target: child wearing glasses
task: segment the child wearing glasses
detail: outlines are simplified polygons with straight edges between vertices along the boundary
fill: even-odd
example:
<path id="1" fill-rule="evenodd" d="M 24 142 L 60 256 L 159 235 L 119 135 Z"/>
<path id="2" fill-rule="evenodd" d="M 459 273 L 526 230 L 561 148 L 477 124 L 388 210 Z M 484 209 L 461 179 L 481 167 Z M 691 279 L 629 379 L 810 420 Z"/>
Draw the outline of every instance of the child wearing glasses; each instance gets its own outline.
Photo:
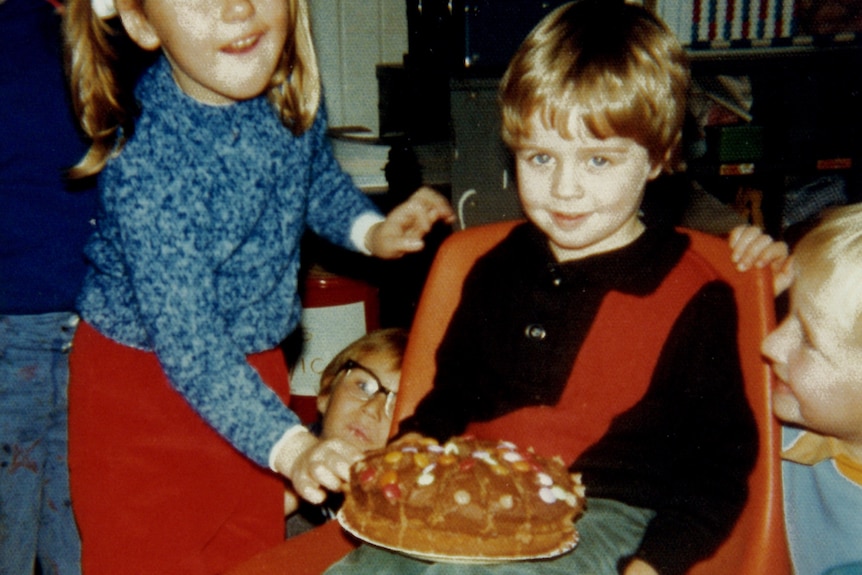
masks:
<path id="1" fill-rule="evenodd" d="M 736 338 L 737 311 L 732 291 L 689 247 L 688 238 L 672 229 L 648 228 L 639 218 L 645 183 L 673 169 L 684 115 L 689 72 L 685 53 L 672 33 L 646 9 L 617 0 L 582 0 L 561 6 L 538 24 L 519 48 L 500 84 L 504 138 L 514 154 L 520 200 L 528 220 L 478 261 L 467 276 L 459 304 L 436 353 L 437 370 L 433 388 L 399 429 L 399 435 L 417 433 L 441 440 L 460 434 L 513 441 L 548 456 L 561 455 L 573 471 L 581 472 L 587 491 L 587 510 L 577 524 L 581 539 L 574 551 L 546 560 L 492 565 L 425 563 L 366 544 L 329 569 L 328 574 L 477 574 L 588 573 L 592 575 L 681 574 L 712 554 L 730 533 L 747 499 L 747 480 L 757 453 L 757 430 L 744 391 Z"/>
<path id="2" fill-rule="evenodd" d="M 407 340 L 407 331 L 400 328 L 388 328 L 370 332 L 347 346 L 332 359 L 322 373 L 317 401 L 319 421 L 310 429 L 322 439 L 339 439 L 351 444 L 362 452 L 384 447 L 388 440 L 401 373 L 401 364 Z M 343 499 L 341 493 L 331 493 L 323 504 L 317 505 L 298 500 L 293 491 L 287 491 L 284 508 L 289 517 L 287 523 L 287 537 L 295 536 L 334 517 Z"/>

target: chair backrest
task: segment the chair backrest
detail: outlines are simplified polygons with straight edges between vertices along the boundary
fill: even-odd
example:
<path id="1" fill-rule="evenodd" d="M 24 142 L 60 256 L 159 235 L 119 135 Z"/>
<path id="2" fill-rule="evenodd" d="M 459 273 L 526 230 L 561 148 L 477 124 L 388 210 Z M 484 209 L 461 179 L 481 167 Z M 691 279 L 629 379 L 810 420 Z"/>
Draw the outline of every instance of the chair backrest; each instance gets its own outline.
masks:
<path id="1" fill-rule="evenodd" d="M 758 425 L 760 444 L 759 458 L 749 480 L 750 494 L 745 508 L 731 535 L 713 557 L 696 565 L 690 573 L 697 575 L 778 575 L 791 572 L 784 534 L 780 474 L 778 426 L 771 413 L 771 371 L 760 355 L 760 343 L 775 324 L 771 279 L 767 272 L 759 270 L 740 273 L 732 263 L 726 240 L 697 231 L 682 230 L 690 236 L 693 247 L 735 291 L 739 315 L 739 348 L 747 394 Z M 432 386 L 435 370 L 435 353 L 458 302 L 465 277 L 475 261 L 503 239 L 518 222 L 501 222 L 465 229 L 450 236 L 440 248 L 428 276 L 414 319 L 402 367 L 402 375 L 394 419 L 396 423 L 413 413 L 417 404 Z"/>

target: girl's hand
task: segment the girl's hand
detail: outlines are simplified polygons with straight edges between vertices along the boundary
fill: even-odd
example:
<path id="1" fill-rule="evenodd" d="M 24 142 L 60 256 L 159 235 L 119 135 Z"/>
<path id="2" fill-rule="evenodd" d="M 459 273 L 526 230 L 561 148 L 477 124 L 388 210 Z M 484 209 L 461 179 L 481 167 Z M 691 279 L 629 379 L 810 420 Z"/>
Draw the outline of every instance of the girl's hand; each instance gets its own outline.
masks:
<path id="1" fill-rule="evenodd" d="M 769 266 L 773 274 L 773 284 L 775 296 L 779 294 L 789 287 L 792 277 L 791 263 L 792 263 L 787 244 L 783 242 L 774 240 L 755 226 L 743 225 L 735 228 L 730 232 L 729 243 L 732 250 L 732 260 L 740 271 L 745 271 L 753 267 L 761 268 Z"/>
<path id="2" fill-rule="evenodd" d="M 401 204 L 391 211 L 385 220 L 371 227 L 366 237 L 366 246 L 374 256 L 387 259 L 398 258 L 408 253 L 421 251 L 424 246 L 423 238 L 431 229 L 436 222 L 454 223 L 455 214 L 445 197 L 428 187 L 422 187 Z"/>
<path id="3" fill-rule="evenodd" d="M 287 487 L 284 493 L 284 513 L 285 517 L 292 515 L 298 509 L 299 505 L 299 501 L 297 496 L 295 492 L 289 487 Z"/>
<path id="4" fill-rule="evenodd" d="M 349 480 L 350 466 L 356 461 L 362 458 L 363 454 L 358 448 L 347 442 L 340 439 L 321 440 L 309 433 L 303 432 L 298 434 L 286 444 L 276 456 L 275 467 L 278 472 L 291 480 L 294 491 L 301 497 L 314 504 L 323 503 L 326 498 L 326 491 L 341 491 Z"/>

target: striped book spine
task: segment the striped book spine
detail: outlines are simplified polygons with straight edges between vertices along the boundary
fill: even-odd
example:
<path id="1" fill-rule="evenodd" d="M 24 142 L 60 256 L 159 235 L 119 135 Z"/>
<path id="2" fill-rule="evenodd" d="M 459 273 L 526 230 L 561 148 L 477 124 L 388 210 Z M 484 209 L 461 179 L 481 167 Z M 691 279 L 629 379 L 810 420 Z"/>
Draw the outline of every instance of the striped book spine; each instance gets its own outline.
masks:
<path id="1" fill-rule="evenodd" d="M 690 35 L 691 39 L 691 43 L 695 43 L 701 40 L 701 15 L 703 7 L 703 0 L 694 0 L 693 3 L 691 18 L 691 31 Z"/>
<path id="2" fill-rule="evenodd" d="M 722 38 L 726 41 L 730 41 L 738 37 L 736 30 L 735 22 L 736 6 L 737 2 L 734 0 L 722 0 L 726 3 L 723 8 L 724 16 Z"/>
<path id="3" fill-rule="evenodd" d="M 708 19 L 707 32 L 707 40 L 713 42 L 718 39 L 719 21 L 718 15 L 719 11 L 718 0 L 708 0 L 707 19 Z"/>
<path id="4" fill-rule="evenodd" d="M 739 38 L 743 40 L 749 40 L 751 37 L 751 0 L 742 0 L 740 8 L 738 11 L 740 23 L 740 31 Z"/>
<path id="5" fill-rule="evenodd" d="M 754 2 L 757 12 L 755 33 L 752 39 L 764 40 L 767 36 L 767 22 L 769 15 L 768 4 L 768 0 L 757 0 Z"/>
<path id="6" fill-rule="evenodd" d="M 710 48 L 784 45 L 797 34 L 796 14 L 798 0 L 658 0 L 656 7 L 657 14 L 679 38 L 682 43 L 698 49 Z"/>

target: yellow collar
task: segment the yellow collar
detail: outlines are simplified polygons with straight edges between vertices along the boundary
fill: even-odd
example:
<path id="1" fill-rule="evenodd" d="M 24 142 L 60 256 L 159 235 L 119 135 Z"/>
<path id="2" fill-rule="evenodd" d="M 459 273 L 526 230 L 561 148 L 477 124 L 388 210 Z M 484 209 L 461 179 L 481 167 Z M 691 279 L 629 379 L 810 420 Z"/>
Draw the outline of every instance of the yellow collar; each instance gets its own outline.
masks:
<path id="1" fill-rule="evenodd" d="M 799 435 L 793 443 L 782 452 L 782 458 L 789 461 L 806 465 L 813 465 L 829 459 L 834 459 L 840 473 L 855 483 L 862 485 L 862 463 L 854 458 L 845 444 L 834 437 L 823 436 L 809 431 L 805 431 Z"/>

